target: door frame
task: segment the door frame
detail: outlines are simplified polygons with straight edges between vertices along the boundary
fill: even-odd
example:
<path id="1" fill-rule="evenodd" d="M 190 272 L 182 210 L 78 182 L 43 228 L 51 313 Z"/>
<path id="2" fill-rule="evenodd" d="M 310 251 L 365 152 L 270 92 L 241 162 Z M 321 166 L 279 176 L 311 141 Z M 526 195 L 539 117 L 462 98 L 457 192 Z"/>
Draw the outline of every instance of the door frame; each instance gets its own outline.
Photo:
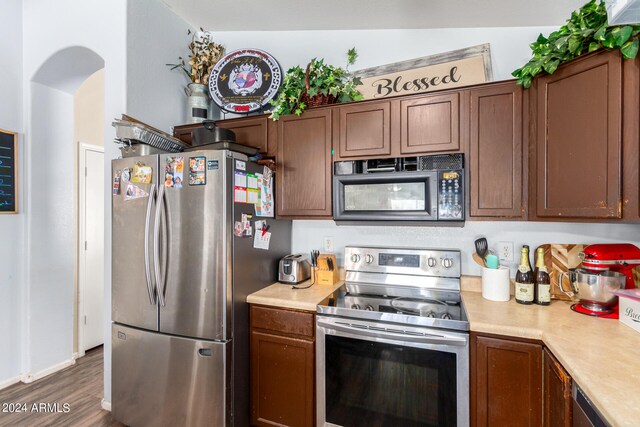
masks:
<path id="1" fill-rule="evenodd" d="M 77 316 L 75 328 L 75 332 L 77 337 L 77 358 L 81 357 L 85 355 L 82 328 L 82 323 L 84 308 L 84 301 L 83 278 L 86 271 L 86 253 L 83 242 L 86 240 L 86 212 L 85 208 L 86 178 L 85 171 L 86 165 L 85 156 L 86 152 L 91 151 L 98 152 L 104 156 L 104 147 L 85 143 L 78 142 L 78 221 L 77 246 L 78 250 L 77 255 L 77 295 L 76 293 Z"/>

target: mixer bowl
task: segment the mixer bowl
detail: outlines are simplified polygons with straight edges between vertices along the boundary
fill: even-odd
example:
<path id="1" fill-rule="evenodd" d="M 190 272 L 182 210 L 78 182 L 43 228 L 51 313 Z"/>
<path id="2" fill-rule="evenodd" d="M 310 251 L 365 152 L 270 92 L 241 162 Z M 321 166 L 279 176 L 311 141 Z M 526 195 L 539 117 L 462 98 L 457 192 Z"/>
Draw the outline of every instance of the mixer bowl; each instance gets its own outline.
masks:
<path id="1" fill-rule="evenodd" d="M 605 312 L 610 310 L 617 303 L 618 297 L 611 292 L 624 288 L 626 279 L 626 275 L 615 271 L 606 271 L 595 273 L 582 269 L 577 269 L 568 272 L 573 292 L 569 292 L 562 288 L 562 277 L 559 278 L 559 282 L 562 292 L 574 299 L 579 299 L 580 303 L 587 309 L 600 312 Z"/>

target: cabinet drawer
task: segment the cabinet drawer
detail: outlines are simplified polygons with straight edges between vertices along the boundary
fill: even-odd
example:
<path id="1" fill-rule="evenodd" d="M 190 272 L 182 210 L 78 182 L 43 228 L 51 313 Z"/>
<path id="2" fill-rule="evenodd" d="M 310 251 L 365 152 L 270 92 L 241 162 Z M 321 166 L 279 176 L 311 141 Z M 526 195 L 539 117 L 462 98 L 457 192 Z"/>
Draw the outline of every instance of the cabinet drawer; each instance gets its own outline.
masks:
<path id="1" fill-rule="evenodd" d="M 251 328 L 275 332 L 280 334 L 295 335 L 306 337 L 313 339 L 315 335 L 315 324 L 314 313 L 264 307 L 251 305 Z"/>

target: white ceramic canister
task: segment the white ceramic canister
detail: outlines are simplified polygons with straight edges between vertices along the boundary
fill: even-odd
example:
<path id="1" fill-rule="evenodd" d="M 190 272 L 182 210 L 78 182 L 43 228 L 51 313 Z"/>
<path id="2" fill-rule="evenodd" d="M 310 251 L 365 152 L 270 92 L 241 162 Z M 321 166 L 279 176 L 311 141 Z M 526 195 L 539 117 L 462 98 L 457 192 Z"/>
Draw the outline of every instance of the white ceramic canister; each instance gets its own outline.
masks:
<path id="1" fill-rule="evenodd" d="M 493 301 L 510 301 L 510 295 L 511 284 L 510 277 L 510 268 L 503 266 L 496 269 L 482 268 L 482 294 L 483 298 Z"/>

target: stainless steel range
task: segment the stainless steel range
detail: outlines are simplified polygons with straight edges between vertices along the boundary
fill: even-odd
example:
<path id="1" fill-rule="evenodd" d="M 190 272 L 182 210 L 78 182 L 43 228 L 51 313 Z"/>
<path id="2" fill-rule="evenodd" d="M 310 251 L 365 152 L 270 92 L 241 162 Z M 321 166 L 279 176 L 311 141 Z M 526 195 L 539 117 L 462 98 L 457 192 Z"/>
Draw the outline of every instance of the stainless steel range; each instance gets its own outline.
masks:
<path id="1" fill-rule="evenodd" d="M 455 250 L 367 247 L 345 247 L 346 282 L 334 302 L 328 306 L 317 306 L 317 421 L 319 426 L 353 426 L 386 425 L 421 426 L 469 426 L 469 326 L 460 295 L 460 252 Z"/>

